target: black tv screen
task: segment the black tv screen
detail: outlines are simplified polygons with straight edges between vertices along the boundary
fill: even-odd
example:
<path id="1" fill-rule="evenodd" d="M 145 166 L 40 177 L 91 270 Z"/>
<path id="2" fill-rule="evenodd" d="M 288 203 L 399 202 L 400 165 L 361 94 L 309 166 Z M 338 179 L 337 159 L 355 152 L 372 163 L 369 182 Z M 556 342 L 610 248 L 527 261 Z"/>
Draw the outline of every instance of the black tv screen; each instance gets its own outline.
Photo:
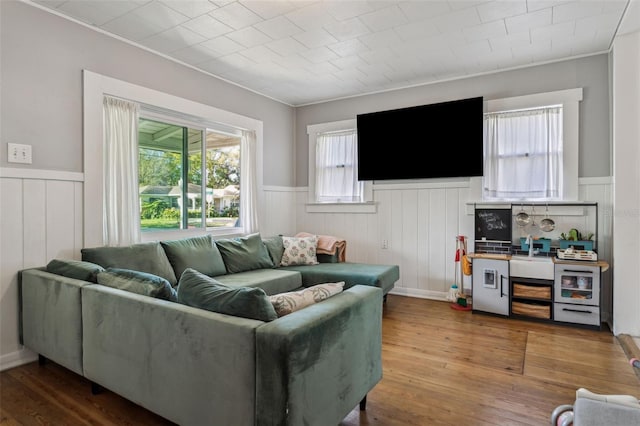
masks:
<path id="1" fill-rule="evenodd" d="M 464 99 L 385 111 L 375 112 L 357 115 L 358 181 L 483 176 L 483 97 Z"/>

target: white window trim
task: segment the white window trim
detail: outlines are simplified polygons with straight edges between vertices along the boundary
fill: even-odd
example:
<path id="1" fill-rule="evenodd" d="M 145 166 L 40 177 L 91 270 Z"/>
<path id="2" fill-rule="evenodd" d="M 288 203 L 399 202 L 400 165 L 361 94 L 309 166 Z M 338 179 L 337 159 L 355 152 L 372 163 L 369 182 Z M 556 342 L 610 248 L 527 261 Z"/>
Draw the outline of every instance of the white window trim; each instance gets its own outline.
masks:
<path id="1" fill-rule="evenodd" d="M 140 103 L 180 112 L 196 117 L 201 117 L 208 121 L 219 123 L 242 129 L 255 130 L 256 137 L 257 194 L 261 198 L 263 185 L 262 175 L 263 153 L 263 122 L 258 120 L 172 95 L 95 73 L 87 70 L 83 70 L 83 119 L 84 167 L 84 247 L 103 246 L 102 225 L 103 209 L 102 191 L 104 174 L 103 167 L 103 121 L 102 100 L 105 95 L 118 97 Z M 144 233 L 143 241 L 184 237 L 205 232 L 218 234 L 213 231 L 206 231 L 203 227 L 187 230 L 165 231 L 161 233 Z M 262 204 L 258 199 L 258 205 Z"/>
<path id="2" fill-rule="evenodd" d="M 538 107 L 548 105 L 563 105 L 563 164 L 564 184 L 562 201 L 577 201 L 579 196 L 578 188 L 579 142 L 579 103 L 583 98 L 583 88 L 578 88 L 501 99 L 489 100 L 485 101 L 484 113 L 498 112 Z"/>
<path id="3" fill-rule="evenodd" d="M 318 203 L 315 199 L 315 180 L 316 158 L 316 147 L 318 134 L 343 130 L 356 129 L 357 123 L 355 119 L 349 119 L 340 121 L 308 125 L 307 130 L 309 145 L 308 184 L 308 201 L 306 205 L 306 211 L 310 213 L 330 213 L 334 212 L 351 213 L 376 213 L 376 208 L 373 199 L 373 186 L 371 181 L 365 181 L 363 191 L 363 202 L 344 202 Z"/>

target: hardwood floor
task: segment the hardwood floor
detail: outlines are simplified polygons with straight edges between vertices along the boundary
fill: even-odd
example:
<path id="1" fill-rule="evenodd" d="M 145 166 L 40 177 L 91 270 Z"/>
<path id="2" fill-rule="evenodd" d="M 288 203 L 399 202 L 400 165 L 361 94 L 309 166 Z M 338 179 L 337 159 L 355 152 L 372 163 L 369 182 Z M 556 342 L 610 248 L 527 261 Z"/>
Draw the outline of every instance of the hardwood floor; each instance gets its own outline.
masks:
<path id="1" fill-rule="evenodd" d="M 628 358 L 618 340 L 610 331 L 599 331 L 560 325 L 501 318 L 488 315 L 453 310 L 444 302 L 390 295 L 383 311 L 383 379 L 368 395 L 366 412 L 356 408 L 341 422 L 341 426 L 368 425 L 548 425 L 551 411 L 558 405 L 573 402 L 576 388 L 583 387 L 597 393 L 640 395 L 640 379 L 628 362 Z M 51 362 L 42 367 L 36 362 L 0 372 L 0 425 L 167 425 L 171 423 L 108 391 L 93 396 L 87 380 Z"/>

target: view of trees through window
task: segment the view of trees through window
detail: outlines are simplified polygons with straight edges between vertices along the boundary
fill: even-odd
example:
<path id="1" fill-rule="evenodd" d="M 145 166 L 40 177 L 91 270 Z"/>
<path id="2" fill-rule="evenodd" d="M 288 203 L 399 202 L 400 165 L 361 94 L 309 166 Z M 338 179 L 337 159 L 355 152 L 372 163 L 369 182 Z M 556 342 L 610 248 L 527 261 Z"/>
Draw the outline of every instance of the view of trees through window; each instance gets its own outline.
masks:
<path id="1" fill-rule="evenodd" d="M 237 226 L 240 201 L 240 137 L 208 129 L 191 128 L 144 118 L 140 118 L 138 134 L 139 156 L 139 189 L 141 217 L 140 222 L 142 231 L 169 229 L 228 227 Z M 203 138 L 206 142 L 204 149 L 205 157 L 203 163 Z"/>

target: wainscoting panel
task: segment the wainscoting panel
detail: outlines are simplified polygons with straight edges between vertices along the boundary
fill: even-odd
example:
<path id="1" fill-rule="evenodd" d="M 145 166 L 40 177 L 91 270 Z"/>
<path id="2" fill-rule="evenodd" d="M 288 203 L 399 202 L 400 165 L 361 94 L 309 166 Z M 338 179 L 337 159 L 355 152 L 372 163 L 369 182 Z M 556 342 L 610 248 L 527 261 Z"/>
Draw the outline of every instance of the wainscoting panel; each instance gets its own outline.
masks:
<path id="1" fill-rule="evenodd" d="M 307 200 L 307 191 L 296 190 L 297 231 L 340 236 L 347 240 L 347 261 L 383 264 L 398 264 L 400 268 L 400 279 L 392 292 L 409 296 L 445 300 L 451 286 L 456 280 L 455 252 L 457 235 L 468 236 L 468 252 L 473 251 L 473 206 L 466 203 L 473 202 L 476 190 L 467 181 L 417 184 L 374 184 L 375 213 L 307 213 L 305 207 Z M 598 203 L 599 210 L 598 237 L 599 257 L 611 263 L 611 197 L 612 185 L 610 177 L 598 178 L 584 178 L 580 180 L 580 200 Z M 604 285 L 610 285 L 612 275 L 610 271 L 603 275 Z M 470 289 L 471 283 L 470 277 L 463 276 L 464 289 Z M 271 205 L 266 208 L 276 209 L 282 206 Z"/>
<path id="2" fill-rule="evenodd" d="M 0 180 L 0 241 L 0 289 L 1 293 L 0 306 L 2 328 L 0 335 L 0 371 L 35 359 L 35 354 L 22 347 L 19 340 L 18 272 L 25 268 L 44 266 L 53 258 L 79 259 L 82 242 L 83 221 L 82 216 L 82 174 L 72 173 L 2 169 Z"/>

